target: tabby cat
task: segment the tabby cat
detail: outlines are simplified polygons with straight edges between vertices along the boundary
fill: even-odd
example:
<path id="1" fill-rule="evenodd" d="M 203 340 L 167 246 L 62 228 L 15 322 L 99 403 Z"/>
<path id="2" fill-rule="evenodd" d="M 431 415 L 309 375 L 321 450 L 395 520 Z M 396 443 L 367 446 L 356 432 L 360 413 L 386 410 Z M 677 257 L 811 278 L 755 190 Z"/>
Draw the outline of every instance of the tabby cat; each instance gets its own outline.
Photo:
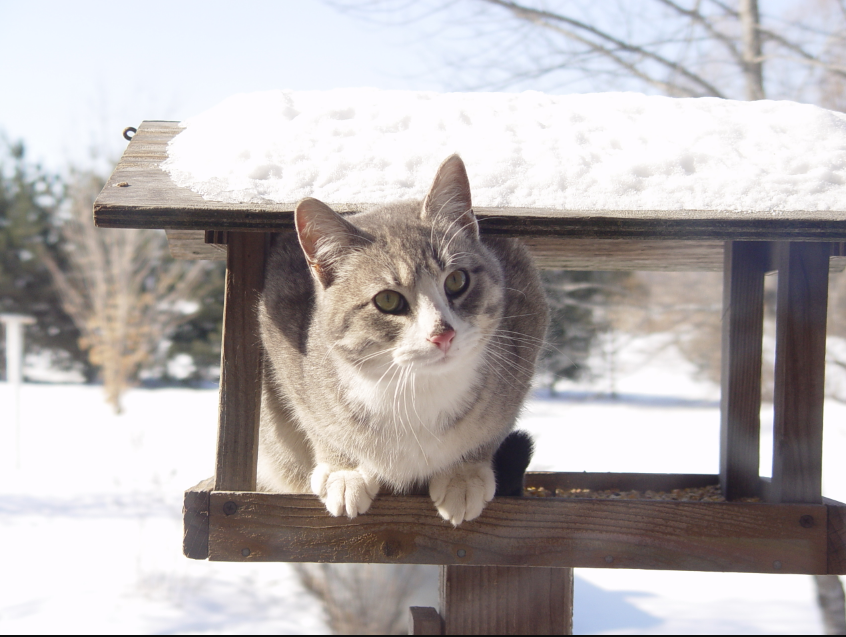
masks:
<path id="1" fill-rule="evenodd" d="M 493 456 L 511 431 L 526 396 L 547 325 L 547 309 L 536 269 L 525 248 L 515 239 L 480 237 L 464 162 L 455 154 L 443 162 L 424 201 L 397 203 L 343 217 L 315 198 L 299 202 L 295 214 L 296 233 L 275 235 L 267 265 L 264 292 L 259 308 L 262 342 L 266 352 L 258 469 L 259 489 L 282 492 L 314 492 L 333 516 L 364 514 L 381 488 L 399 493 L 426 487 L 440 515 L 455 525 L 477 517 L 496 492 Z"/>

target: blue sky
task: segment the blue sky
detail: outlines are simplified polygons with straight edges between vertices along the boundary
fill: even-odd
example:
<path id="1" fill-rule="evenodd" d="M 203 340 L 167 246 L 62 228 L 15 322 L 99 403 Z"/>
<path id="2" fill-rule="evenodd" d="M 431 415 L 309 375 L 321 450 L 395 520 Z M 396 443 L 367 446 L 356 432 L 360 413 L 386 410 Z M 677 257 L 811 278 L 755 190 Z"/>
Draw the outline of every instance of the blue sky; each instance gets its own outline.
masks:
<path id="1" fill-rule="evenodd" d="M 125 145 L 120 131 L 145 119 L 183 119 L 202 111 L 235 93 L 283 88 L 304 90 L 354 86 L 370 86 L 393 89 L 444 90 L 449 84 L 449 69 L 438 62 L 436 31 L 420 22 L 388 26 L 345 14 L 330 5 L 315 1 L 259 0 L 224 2 L 218 0 L 126 1 L 89 1 L 0 0 L 0 135 L 26 142 L 29 157 L 57 170 L 71 163 L 92 163 L 92 152 L 116 159 Z"/>

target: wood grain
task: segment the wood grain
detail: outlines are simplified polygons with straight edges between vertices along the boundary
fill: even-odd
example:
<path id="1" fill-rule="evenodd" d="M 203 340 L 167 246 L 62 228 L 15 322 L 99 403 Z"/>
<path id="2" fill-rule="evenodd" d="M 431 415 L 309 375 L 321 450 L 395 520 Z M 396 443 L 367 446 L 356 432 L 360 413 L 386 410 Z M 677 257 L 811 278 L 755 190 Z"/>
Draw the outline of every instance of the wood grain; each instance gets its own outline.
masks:
<path id="1" fill-rule="evenodd" d="M 822 441 L 828 277 L 828 262 L 830 248 L 827 244 L 786 242 L 779 244 L 777 252 L 778 274 L 774 400 L 774 456 L 770 496 L 774 502 L 821 503 Z"/>
<path id="2" fill-rule="evenodd" d="M 759 464 L 762 352 L 764 301 L 764 278 L 769 258 L 769 244 L 761 242 L 726 242 L 723 287 L 720 458 L 720 479 L 723 493 L 728 500 L 759 495 Z"/>
<path id="3" fill-rule="evenodd" d="M 409 607 L 409 635 L 439 635 L 443 634 L 443 623 L 441 617 L 436 609 L 431 607 Z"/>
<path id="4" fill-rule="evenodd" d="M 183 260 L 202 260 L 225 261 L 227 253 L 227 246 L 204 242 L 204 231 L 186 230 L 166 230 L 170 253 L 173 258 Z"/>
<path id="5" fill-rule="evenodd" d="M 572 635 L 573 597 L 573 568 L 559 568 L 492 566 L 443 566 L 441 570 L 440 611 L 444 619 L 445 635 Z"/>
<path id="6" fill-rule="evenodd" d="M 496 498 L 478 519 L 455 528 L 439 518 L 427 496 L 379 496 L 366 514 L 353 519 L 331 517 L 314 495 L 226 492 L 213 492 L 210 497 L 210 559 L 224 561 L 357 562 L 613 568 L 754 572 L 826 573 L 826 509 L 821 505 L 771 505 L 760 503 L 717 503 L 634 500 L 575 500 L 559 498 Z M 809 529 L 800 525 L 799 519 L 807 514 L 819 522 Z"/>
<path id="7" fill-rule="evenodd" d="M 266 234 L 233 232 L 229 234 L 223 329 L 215 490 L 254 490 L 256 486 L 256 471 L 261 392 L 262 353 L 260 344 L 256 310 L 263 283 L 267 238 Z"/>
<path id="8" fill-rule="evenodd" d="M 525 485 L 529 487 L 542 487 L 554 492 L 558 488 L 567 490 L 574 489 L 635 491 L 670 491 L 674 489 L 697 488 L 719 484 L 719 476 L 712 474 L 671 474 L 625 473 L 553 472 L 533 472 L 526 472 Z"/>
<path id="9" fill-rule="evenodd" d="M 183 553 L 187 558 L 202 560 L 208 558 L 209 552 L 209 495 L 214 485 L 214 479 L 210 478 L 200 482 L 195 486 L 185 491 L 183 509 Z"/>
<path id="10" fill-rule="evenodd" d="M 792 211 L 766 212 L 702 210 L 663 211 L 657 210 L 559 210 L 512 207 L 508 208 L 475 208 L 483 232 L 500 235 L 545 237 L 551 234 L 570 237 L 650 239 L 717 240 L 797 240 L 846 241 L 846 211 Z M 160 166 L 167 156 L 167 143 L 182 130 L 176 122 L 143 122 L 127 147 L 117 168 L 95 202 L 94 209 L 95 223 L 102 227 L 214 230 L 284 230 L 293 228 L 292 216 L 295 202 L 276 203 L 270 202 L 231 204 L 206 200 L 188 189 L 176 187 Z M 343 202 L 326 202 L 340 212 L 368 209 L 374 204 L 351 204 Z"/>
<path id="11" fill-rule="evenodd" d="M 828 556 L 828 575 L 846 575 L 846 505 L 842 503 L 830 503 L 826 501 L 827 514 Z"/>

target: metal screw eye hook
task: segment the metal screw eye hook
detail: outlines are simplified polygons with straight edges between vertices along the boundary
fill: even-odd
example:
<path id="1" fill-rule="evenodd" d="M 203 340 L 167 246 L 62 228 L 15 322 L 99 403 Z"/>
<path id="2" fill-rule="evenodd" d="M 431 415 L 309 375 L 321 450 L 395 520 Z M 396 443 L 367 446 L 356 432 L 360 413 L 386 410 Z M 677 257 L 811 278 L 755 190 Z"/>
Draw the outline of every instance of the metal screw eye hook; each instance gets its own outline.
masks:
<path id="1" fill-rule="evenodd" d="M 137 131 L 138 130 L 134 127 L 126 127 L 123 131 L 123 136 L 127 141 L 131 141 Z"/>

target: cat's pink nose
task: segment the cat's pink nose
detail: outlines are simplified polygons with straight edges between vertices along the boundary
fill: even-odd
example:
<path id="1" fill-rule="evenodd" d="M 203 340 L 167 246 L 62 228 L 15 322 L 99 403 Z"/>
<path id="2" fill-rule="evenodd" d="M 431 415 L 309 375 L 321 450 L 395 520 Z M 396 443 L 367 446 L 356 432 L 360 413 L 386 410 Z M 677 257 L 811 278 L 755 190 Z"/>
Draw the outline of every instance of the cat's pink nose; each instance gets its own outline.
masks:
<path id="1" fill-rule="evenodd" d="M 428 340 L 436 345 L 446 354 L 449 349 L 452 341 L 456 334 L 455 330 L 450 329 L 438 334 L 429 336 Z"/>

